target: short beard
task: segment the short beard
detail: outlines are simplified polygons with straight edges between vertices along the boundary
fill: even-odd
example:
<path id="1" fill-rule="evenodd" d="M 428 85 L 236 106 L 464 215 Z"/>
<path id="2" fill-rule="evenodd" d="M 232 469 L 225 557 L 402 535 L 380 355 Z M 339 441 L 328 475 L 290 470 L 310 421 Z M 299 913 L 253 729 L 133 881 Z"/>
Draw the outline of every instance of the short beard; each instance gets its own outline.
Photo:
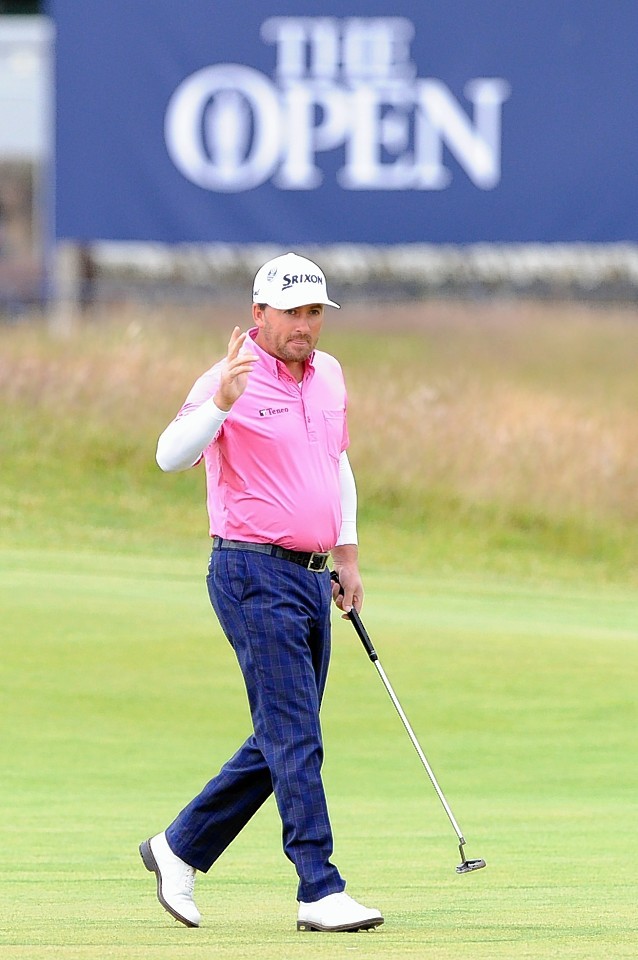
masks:
<path id="1" fill-rule="evenodd" d="M 307 344 L 307 350 L 301 355 L 288 349 L 287 345 L 288 341 L 284 341 L 280 344 L 276 343 L 275 338 L 273 335 L 271 325 L 266 321 L 264 325 L 264 330 L 265 338 L 269 346 L 280 360 L 292 362 L 303 362 L 310 356 L 314 349 L 314 345 L 311 338 L 303 337 Z"/>

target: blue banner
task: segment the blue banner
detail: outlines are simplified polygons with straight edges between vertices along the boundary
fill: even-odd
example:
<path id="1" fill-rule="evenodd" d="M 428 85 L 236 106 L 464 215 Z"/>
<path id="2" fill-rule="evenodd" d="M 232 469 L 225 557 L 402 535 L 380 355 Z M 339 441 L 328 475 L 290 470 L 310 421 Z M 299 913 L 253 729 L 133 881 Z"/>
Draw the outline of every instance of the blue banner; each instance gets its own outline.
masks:
<path id="1" fill-rule="evenodd" d="M 108 0 L 51 0 L 48 8 L 56 23 L 56 236 L 68 239 L 301 244 L 336 243 L 602 242 L 638 239 L 637 190 L 638 58 L 635 53 L 638 6 L 601 0 L 542 0 L 520 5 L 507 0 L 322 0 L 321 4 L 292 0 L 282 8 L 267 0 L 230 4 L 204 0 Z"/>

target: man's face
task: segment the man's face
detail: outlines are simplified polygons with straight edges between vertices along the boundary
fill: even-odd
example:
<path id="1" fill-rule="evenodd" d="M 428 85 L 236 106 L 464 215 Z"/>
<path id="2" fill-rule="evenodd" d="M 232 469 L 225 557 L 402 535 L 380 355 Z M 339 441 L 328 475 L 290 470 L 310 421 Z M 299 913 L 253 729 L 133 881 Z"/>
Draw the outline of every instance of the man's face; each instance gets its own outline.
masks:
<path id="1" fill-rule="evenodd" d="M 323 322 L 324 308 L 323 304 L 311 304 L 285 310 L 281 310 L 268 306 L 263 309 L 257 304 L 253 304 L 253 318 L 259 329 L 255 342 L 269 354 L 287 363 L 297 363 L 305 361 L 316 347 Z"/>

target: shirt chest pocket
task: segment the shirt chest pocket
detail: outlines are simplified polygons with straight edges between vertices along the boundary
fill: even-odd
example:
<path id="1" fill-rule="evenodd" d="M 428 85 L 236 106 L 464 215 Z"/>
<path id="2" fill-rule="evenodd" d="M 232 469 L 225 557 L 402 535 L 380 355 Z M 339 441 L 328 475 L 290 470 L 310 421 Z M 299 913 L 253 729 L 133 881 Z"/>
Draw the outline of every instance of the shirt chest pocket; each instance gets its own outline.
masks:
<path id="1" fill-rule="evenodd" d="M 344 434 L 345 409 L 338 409 L 336 410 L 324 410 L 323 414 L 327 447 L 328 453 L 334 458 L 338 460 L 341 454 Z"/>

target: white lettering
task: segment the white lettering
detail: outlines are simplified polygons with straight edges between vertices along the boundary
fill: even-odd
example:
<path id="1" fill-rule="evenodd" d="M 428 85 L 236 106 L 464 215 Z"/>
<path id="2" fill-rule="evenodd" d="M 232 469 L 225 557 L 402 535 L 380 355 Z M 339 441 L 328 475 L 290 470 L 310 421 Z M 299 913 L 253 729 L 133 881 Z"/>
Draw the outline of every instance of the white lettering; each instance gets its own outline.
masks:
<path id="1" fill-rule="evenodd" d="M 339 21 L 331 18 L 274 17 L 265 21 L 261 29 L 262 38 L 268 43 L 276 44 L 277 51 L 276 76 L 280 81 L 299 80 L 309 77 L 318 80 L 337 79 L 339 64 Z"/>
<path id="2" fill-rule="evenodd" d="M 288 86 L 283 95 L 282 109 L 286 119 L 286 127 L 292 132 L 283 145 L 283 158 L 281 167 L 274 180 L 276 185 L 283 189 L 314 189 L 324 181 L 322 172 L 315 162 L 316 153 L 333 149 L 342 145 L 346 137 L 350 120 L 348 96 L 333 84 L 323 84 L 295 83 Z"/>
<path id="3" fill-rule="evenodd" d="M 276 75 L 280 81 L 308 79 L 321 80 L 335 80 L 341 75 L 346 80 L 373 78 L 377 82 L 389 79 L 407 79 L 416 76 L 416 66 L 411 62 L 409 45 L 414 36 L 414 26 L 411 21 L 400 17 L 372 18 L 344 18 L 272 17 L 265 21 L 261 29 L 262 38 L 268 43 L 274 44 L 277 50 Z"/>
<path id="4" fill-rule="evenodd" d="M 352 98 L 350 137 L 346 146 L 346 164 L 337 176 L 341 186 L 347 189 L 410 189 L 414 184 L 414 157 L 408 150 L 411 140 L 411 127 L 414 105 L 410 89 L 402 84 L 381 88 L 363 84 L 354 90 Z M 391 161 L 384 161 L 382 155 L 383 150 L 397 158 Z"/>
<path id="5" fill-rule="evenodd" d="M 342 59 L 345 77 L 351 80 L 357 79 L 370 79 L 378 83 L 393 79 L 410 79 L 416 75 L 416 67 L 410 60 L 409 45 L 414 36 L 414 26 L 409 20 L 402 18 L 353 18 L 345 22 L 344 30 Z"/>
<path id="6" fill-rule="evenodd" d="M 424 114 L 422 122 L 430 125 L 431 130 L 421 127 L 421 146 L 425 153 L 427 178 L 431 177 L 437 166 L 436 150 L 440 164 L 441 147 L 445 143 L 474 183 L 482 189 L 491 189 L 500 181 L 500 124 L 501 106 L 509 95 L 509 84 L 499 79 L 477 79 L 466 86 L 466 96 L 476 105 L 474 125 L 449 90 L 441 81 L 429 79 L 417 82 L 419 102 Z"/>
<path id="7" fill-rule="evenodd" d="M 279 98 L 273 84 L 259 72 L 248 67 L 231 64 L 221 64 L 200 70 L 189 77 L 178 87 L 168 105 L 165 121 L 165 137 L 169 154 L 177 167 L 189 180 L 206 189 L 222 191 L 248 190 L 271 178 L 279 158 L 281 138 Z"/>
<path id="8" fill-rule="evenodd" d="M 253 68 L 238 64 L 219 64 L 199 70 L 183 81 L 168 102 L 165 120 L 165 137 L 170 158 L 185 177 L 204 189 L 229 192 L 249 190 L 269 181 L 281 190 L 313 190 L 321 186 L 325 174 L 318 162 L 318 155 L 339 150 L 344 162 L 336 175 L 341 188 L 352 190 L 443 190 L 453 181 L 448 158 L 453 157 L 474 185 L 483 191 L 495 188 L 501 179 L 501 130 L 503 105 L 510 95 L 509 83 L 499 78 L 477 78 L 466 82 L 464 93 L 471 106 L 467 111 L 440 79 L 418 79 L 410 48 L 415 25 L 404 17 L 270 17 L 261 27 L 262 39 L 276 48 L 274 82 Z"/>

